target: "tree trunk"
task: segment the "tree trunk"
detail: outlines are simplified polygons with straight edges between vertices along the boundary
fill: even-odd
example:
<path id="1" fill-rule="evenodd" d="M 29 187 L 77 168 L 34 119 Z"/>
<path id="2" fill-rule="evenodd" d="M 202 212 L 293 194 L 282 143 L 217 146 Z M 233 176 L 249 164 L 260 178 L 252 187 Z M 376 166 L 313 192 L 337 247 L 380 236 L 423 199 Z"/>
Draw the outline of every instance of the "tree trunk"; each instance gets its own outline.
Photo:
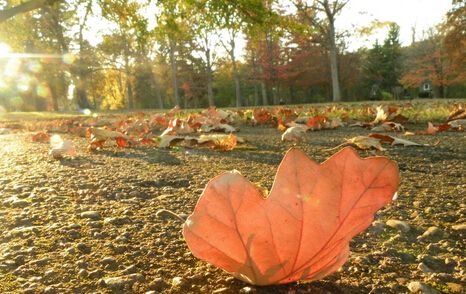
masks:
<path id="1" fill-rule="evenodd" d="M 279 103 L 277 94 L 277 90 L 274 84 L 272 87 L 272 93 L 273 103 L 274 105 L 278 105 Z"/>
<path id="2" fill-rule="evenodd" d="M 272 36 L 267 33 L 265 35 L 266 46 L 267 50 L 268 64 L 270 71 L 270 79 L 272 86 L 272 94 L 273 102 L 274 106 L 279 104 L 279 100 L 277 94 L 277 87 L 276 82 L 277 84 L 276 70 L 274 64 L 273 47 L 273 43 Z"/>
<path id="3" fill-rule="evenodd" d="M 254 106 L 258 106 L 259 104 L 259 93 L 258 84 L 256 83 L 254 83 Z"/>
<path id="4" fill-rule="evenodd" d="M 234 51 L 235 49 L 235 42 L 233 38 L 230 41 L 231 48 L 230 54 L 232 62 L 233 69 L 233 73 L 235 85 L 236 101 L 236 107 L 241 107 L 242 105 L 242 101 L 240 83 L 240 77 L 237 68 L 236 60 Z"/>
<path id="5" fill-rule="evenodd" d="M 128 101 L 129 109 L 133 109 L 134 108 L 133 93 L 131 83 L 129 77 L 130 76 L 127 76 L 126 85 L 126 93 L 127 99 Z"/>
<path id="6" fill-rule="evenodd" d="M 208 72 L 207 79 L 207 90 L 209 106 L 215 106 L 213 95 L 212 77 L 210 69 Z"/>
<path id="7" fill-rule="evenodd" d="M 235 65 L 234 69 L 235 73 L 234 74 L 235 87 L 236 97 L 236 107 L 241 107 L 242 105 L 242 101 L 240 85 L 240 78 Z"/>
<path id="8" fill-rule="evenodd" d="M 52 85 L 49 85 L 50 90 L 52 98 L 53 109 L 54 111 L 58 111 L 59 110 L 58 101 L 58 97 L 56 88 L 56 84 Z"/>
<path id="9" fill-rule="evenodd" d="M 262 81 L 260 82 L 261 86 L 262 98 L 262 103 L 264 106 L 268 105 L 267 90 L 267 89 L 266 85 L 264 81 Z"/>
<path id="10" fill-rule="evenodd" d="M 126 35 L 125 37 L 125 45 L 124 49 L 125 53 L 124 59 L 125 57 L 125 65 L 126 85 L 126 99 L 128 104 L 128 108 L 131 109 L 134 107 L 132 89 L 131 85 L 130 76 L 129 57 L 129 49 L 126 40 Z"/>
<path id="11" fill-rule="evenodd" d="M 289 87 L 290 100 L 289 103 L 292 104 L 296 104 L 295 101 L 295 93 L 294 88 L 291 84 Z"/>
<path id="12" fill-rule="evenodd" d="M 208 48 L 208 42 L 207 37 L 205 41 L 206 45 L 206 52 L 205 50 L 206 58 L 206 62 L 207 82 L 207 90 L 208 100 L 209 106 L 215 106 L 214 97 L 213 98 L 213 93 L 212 68 L 211 59 L 210 48 Z"/>
<path id="13" fill-rule="evenodd" d="M 157 101 L 159 110 L 160 109 L 164 109 L 164 106 L 162 96 L 160 90 L 160 88 L 154 74 L 154 88 Z"/>
<path id="14" fill-rule="evenodd" d="M 175 58 L 175 51 L 176 47 L 175 40 L 172 38 L 169 39 L 170 51 L 170 60 L 172 72 L 172 81 L 173 87 L 174 99 L 175 105 L 180 106 L 179 94 L 178 91 L 177 70 L 177 66 Z"/>
<path id="15" fill-rule="evenodd" d="M 75 84 L 75 88 L 78 106 L 86 109 L 90 108 L 90 104 L 88 99 L 87 90 L 87 82 L 88 70 L 87 66 L 83 62 L 84 58 L 83 53 L 84 41 L 83 34 L 83 30 L 87 20 L 89 14 L 91 9 L 92 2 L 88 2 L 86 9 L 86 12 L 82 21 L 79 26 L 79 58 L 75 65 L 77 69 L 76 72 L 77 77 L 73 79 L 73 83 Z"/>
<path id="16" fill-rule="evenodd" d="M 85 87 L 80 80 L 77 80 L 75 86 L 75 94 L 77 99 L 77 103 L 80 108 L 82 109 L 86 109 L 90 108 L 90 105 L 88 100 L 87 93 Z"/>
<path id="17" fill-rule="evenodd" d="M 337 49 L 335 39 L 335 31 L 334 22 L 333 20 L 329 20 L 330 24 L 329 25 L 329 46 L 330 64 L 332 84 L 333 101 L 336 102 L 341 101 L 340 87 L 339 82 L 338 70 L 337 53 Z"/>

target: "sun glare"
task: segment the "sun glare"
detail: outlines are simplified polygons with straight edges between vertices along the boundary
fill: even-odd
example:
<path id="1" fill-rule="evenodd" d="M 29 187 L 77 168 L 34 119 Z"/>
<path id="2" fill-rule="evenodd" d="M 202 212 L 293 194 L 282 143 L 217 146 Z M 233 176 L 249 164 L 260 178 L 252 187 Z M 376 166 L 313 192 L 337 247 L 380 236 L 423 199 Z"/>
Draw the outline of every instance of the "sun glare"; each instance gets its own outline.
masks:
<path id="1" fill-rule="evenodd" d="M 0 58 L 5 57 L 9 54 L 11 49 L 10 48 L 7 44 L 3 43 L 0 43 Z"/>

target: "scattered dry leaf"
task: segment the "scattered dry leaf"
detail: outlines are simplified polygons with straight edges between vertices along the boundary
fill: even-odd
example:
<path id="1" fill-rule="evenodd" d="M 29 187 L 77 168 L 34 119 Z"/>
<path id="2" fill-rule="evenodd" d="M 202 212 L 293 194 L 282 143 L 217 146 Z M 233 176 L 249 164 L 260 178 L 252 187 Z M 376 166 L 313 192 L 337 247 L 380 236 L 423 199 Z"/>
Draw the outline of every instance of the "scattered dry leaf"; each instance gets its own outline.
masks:
<path id="1" fill-rule="evenodd" d="M 253 120 L 258 124 L 264 124 L 271 123 L 273 120 L 272 115 L 269 110 L 263 109 L 254 109 L 253 112 Z"/>
<path id="2" fill-rule="evenodd" d="M 31 139 L 32 139 L 32 142 L 39 142 L 46 143 L 50 142 L 50 135 L 44 132 L 41 132 L 34 134 Z"/>
<path id="3" fill-rule="evenodd" d="M 386 121 L 388 117 L 388 113 L 383 106 L 377 106 L 376 109 L 376 117 L 373 121 L 373 122 L 371 123 L 375 125 Z"/>
<path id="4" fill-rule="evenodd" d="M 360 149 L 364 150 L 375 149 L 380 151 L 384 151 L 385 150 L 382 146 L 379 139 L 374 138 L 366 136 L 358 136 L 348 139 L 346 139 L 346 143 L 353 145 Z"/>
<path id="5" fill-rule="evenodd" d="M 421 144 L 413 142 L 408 140 L 395 137 L 383 134 L 370 134 L 369 137 L 377 139 L 381 141 L 381 142 L 388 143 L 392 145 L 414 146 L 421 146 L 428 147 L 432 145 L 425 144 Z"/>
<path id="6" fill-rule="evenodd" d="M 281 139 L 283 141 L 299 142 L 303 140 L 305 135 L 306 129 L 305 129 L 301 127 L 290 127 L 282 134 Z"/>
<path id="7" fill-rule="evenodd" d="M 378 132 L 391 132 L 389 131 L 397 132 L 401 132 L 405 130 L 403 126 L 401 124 L 393 122 L 385 122 L 380 125 L 376 126 L 371 129 L 371 131 Z"/>
<path id="8" fill-rule="evenodd" d="M 462 120 L 466 119 L 466 110 L 460 106 L 459 107 L 450 113 L 448 118 L 447 121 L 460 120 L 460 119 Z"/>
<path id="9" fill-rule="evenodd" d="M 63 140 L 59 135 L 55 135 L 51 137 L 50 141 L 51 145 L 51 149 L 48 153 L 55 159 L 61 159 L 66 156 L 68 156 L 73 157 L 77 155 L 77 153 L 72 141 L 68 140 Z"/>
<path id="10" fill-rule="evenodd" d="M 448 124 L 451 128 L 464 131 L 466 127 L 466 119 L 456 119 L 458 120 L 449 121 Z"/>
<path id="11" fill-rule="evenodd" d="M 180 119 L 176 118 L 177 119 L 172 119 L 169 123 L 169 125 L 165 131 L 160 135 L 162 136 L 169 135 L 173 136 L 180 135 L 184 135 L 194 133 L 195 131 L 194 129 L 190 127 L 188 123 Z"/>

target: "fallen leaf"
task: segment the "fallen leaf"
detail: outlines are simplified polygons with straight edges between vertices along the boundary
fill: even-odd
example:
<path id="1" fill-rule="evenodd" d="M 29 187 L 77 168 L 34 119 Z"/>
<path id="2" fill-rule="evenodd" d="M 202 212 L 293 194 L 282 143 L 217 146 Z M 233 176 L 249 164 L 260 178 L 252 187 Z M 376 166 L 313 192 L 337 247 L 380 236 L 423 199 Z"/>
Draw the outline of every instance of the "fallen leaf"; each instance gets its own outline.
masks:
<path id="1" fill-rule="evenodd" d="M 103 146 L 106 141 L 105 139 L 101 140 L 97 140 L 96 138 L 92 138 L 88 146 L 88 150 L 92 151 L 99 150 L 103 149 Z"/>
<path id="2" fill-rule="evenodd" d="M 306 131 L 304 128 L 300 127 L 290 127 L 282 134 L 281 139 L 283 141 L 299 142 L 303 140 Z"/>
<path id="3" fill-rule="evenodd" d="M 50 141 L 51 145 L 51 149 L 48 153 L 55 159 L 61 159 L 65 156 L 68 156 L 73 157 L 77 155 L 77 153 L 72 141 L 68 140 L 62 140 L 60 136 L 59 135 L 56 135 L 52 136 Z"/>
<path id="4" fill-rule="evenodd" d="M 299 123 L 293 122 L 291 122 L 285 125 L 289 128 L 294 127 L 295 127 L 303 129 L 305 131 L 309 130 L 309 127 L 307 125 Z"/>
<path id="5" fill-rule="evenodd" d="M 272 122 L 272 115 L 269 110 L 263 109 L 254 109 L 253 112 L 253 120 L 258 124 L 266 124 Z"/>
<path id="6" fill-rule="evenodd" d="M 160 136 L 159 137 L 159 141 L 160 139 L 158 146 L 160 148 L 167 148 L 171 146 L 177 142 L 184 140 L 184 137 L 180 136 L 168 135 L 162 135 Z"/>
<path id="7" fill-rule="evenodd" d="M 396 115 L 391 118 L 390 119 L 391 122 L 399 123 L 400 124 L 404 124 L 408 122 L 409 120 L 410 119 L 400 114 L 398 114 Z"/>
<path id="8" fill-rule="evenodd" d="M 372 124 L 376 125 L 377 124 L 381 123 L 387 120 L 388 116 L 388 110 L 387 112 L 383 106 L 377 106 L 376 109 L 376 117 L 373 121 Z"/>
<path id="9" fill-rule="evenodd" d="M 199 145 L 200 144 L 207 142 L 210 147 L 214 149 L 225 151 L 230 151 L 234 149 L 237 145 L 238 141 L 236 136 L 234 134 L 230 133 L 229 135 L 222 135 L 212 136 L 212 135 L 209 137 L 205 135 L 201 135 L 197 141 Z"/>
<path id="10" fill-rule="evenodd" d="M 214 125 L 202 125 L 200 129 L 201 131 L 206 132 L 216 131 L 220 131 L 228 133 L 236 132 L 237 130 L 233 127 L 231 125 L 225 124 L 216 124 Z"/>
<path id="11" fill-rule="evenodd" d="M 293 109 L 285 108 L 279 108 L 275 111 L 275 115 L 278 119 L 280 121 L 284 124 L 286 124 L 293 121 L 297 118 L 297 114 L 296 113 Z"/>
<path id="12" fill-rule="evenodd" d="M 282 284 L 302 280 L 312 281 L 324 278 L 339 269 L 348 260 L 350 240 L 369 226 L 372 222 L 376 211 L 391 201 L 399 185 L 399 173 L 396 163 L 384 157 L 361 159 L 353 149 L 348 147 L 339 152 L 320 165 L 311 160 L 307 155 L 298 149 L 291 149 L 285 156 L 278 169 L 271 192 L 265 200 L 258 188 L 237 172 L 228 172 L 214 178 L 208 183 L 193 212 L 186 221 L 183 228 L 183 235 L 194 256 L 204 260 L 232 274 L 237 278 L 249 283 L 257 285 Z"/>
<path id="13" fill-rule="evenodd" d="M 396 132 L 401 132 L 405 130 L 403 126 L 401 124 L 393 122 L 385 122 L 380 125 L 376 126 L 371 129 L 371 131 L 378 132 L 387 132 L 391 131 Z"/>
<path id="14" fill-rule="evenodd" d="M 450 129 L 452 128 L 456 128 L 454 127 L 449 123 L 444 123 L 442 124 L 437 126 L 439 132 L 442 132 Z M 459 124 L 458 129 L 461 129 L 461 127 Z M 465 121 L 466 123 L 466 120 L 464 120 Z"/>
<path id="15" fill-rule="evenodd" d="M 184 135 L 194 133 L 195 131 L 194 129 L 190 127 L 188 123 L 180 119 L 176 118 L 177 119 L 172 119 L 169 123 L 168 127 L 164 131 L 161 135 L 161 136 L 170 135 L 174 136 L 177 135 Z"/>
<path id="16" fill-rule="evenodd" d="M 434 126 L 431 122 L 428 122 L 428 126 L 426 130 L 425 132 L 424 130 L 424 134 L 429 135 L 433 135 L 437 133 L 438 132 L 438 128 Z"/>
<path id="17" fill-rule="evenodd" d="M 456 119 L 458 120 L 449 121 L 448 124 L 452 128 L 460 130 L 465 130 L 466 126 L 466 119 Z"/>
<path id="18" fill-rule="evenodd" d="M 327 128 L 333 129 L 338 128 L 344 126 L 344 124 L 340 118 L 333 118 L 329 121 L 327 121 L 326 129 Z"/>
<path id="19" fill-rule="evenodd" d="M 437 132 L 441 132 L 446 130 L 450 128 L 451 126 L 447 124 L 444 124 L 437 127 L 435 126 L 430 122 L 428 122 L 428 126 L 426 130 L 421 131 L 409 132 L 411 131 L 407 131 L 403 134 L 408 136 L 415 135 L 433 135 L 437 133 Z"/>
<path id="20" fill-rule="evenodd" d="M 125 147 L 123 148 L 129 147 L 130 144 L 129 141 L 123 138 L 119 137 L 115 138 L 115 140 L 118 146 L 121 147 Z"/>
<path id="21" fill-rule="evenodd" d="M 144 145 L 150 145 L 154 144 L 154 140 L 150 138 L 142 138 L 139 140 L 139 144 Z"/>
<path id="22" fill-rule="evenodd" d="M 282 132 L 286 131 L 287 129 L 287 127 L 280 118 L 279 118 L 277 122 L 277 129 Z"/>
<path id="23" fill-rule="evenodd" d="M 346 140 L 346 143 L 353 145 L 360 149 L 364 150 L 375 149 L 380 151 L 384 151 L 385 150 L 378 139 L 366 136 L 357 136 Z"/>
<path id="24" fill-rule="evenodd" d="M 460 106 L 460 107 L 456 109 L 450 113 L 448 118 L 447 119 L 448 123 L 450 121 L 457 120 L 461 119 L 462 120 L 466 119 L 466 109 L 465 109 Z"/>
<path id="25" fill-rule="evenodd" d="M 128 136 L 120 132 L 116 131 L 109 130 L 102 128 L 97 128 L 91 127 L 88 132 L 91 136 L 91 139 L 94 138 L 97 140 L 102 140 L 111 139 L 122 138 L 127 140 L 131 139 Z"/>
<path id="26" fill-rule="evenodd" d="M 32 142 L 39 142 L 46 143 L 50 142 L 50 135 L 44 132 L 39 132 L 32 136 Z"/>
<path id="27" fill-rule="evenodd" d="M 192 147 L 195 145 L 206 146 L 210 147 L 214 149 L 225 151 L 230 151 L 234 149 L 238 143 L 244 143 L 244 139 L 240 137 L 236 137 L 234 134 L 230 133 L 229 135 L 223 134 L 214 134 L 202 135 L 198 137 L 190 136 L 177 136 L 165 135 L 159 137 L 159 148 L 167 148 L 175 145 L 178 143 L 184 143 L 188 147 Z"/>
<path id="28" fill-rule="evenodd" d="M 319 115 L 321 116 L 316 116 L 308 119 L 306 123 L 306 124 L 309 128 L 313 130 L 320 129 L 324 126 L 328 119 L 326 116 L 325 116 Z"/>
<path id="29" fill-rule="evenodd" d="M 392 145 L 414 146 L 418 146 L 429 147 L 432 145 L 425 144 L 421 144 L 417 143 L 407 140 L 387 135 L 381 134 L 370 134 L 369 137 L 377 139 L 381 141 L 382 142 L 388 143 Z"/>

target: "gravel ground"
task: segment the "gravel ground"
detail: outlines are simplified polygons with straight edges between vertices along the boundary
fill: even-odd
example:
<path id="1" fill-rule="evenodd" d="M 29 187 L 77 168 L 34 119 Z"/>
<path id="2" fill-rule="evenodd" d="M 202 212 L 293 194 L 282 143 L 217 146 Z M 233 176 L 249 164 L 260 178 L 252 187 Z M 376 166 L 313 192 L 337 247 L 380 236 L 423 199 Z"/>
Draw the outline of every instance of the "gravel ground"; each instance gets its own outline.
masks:
<path id="1" fill-rule="evenodd" d="M 0 134 L 0 293 L 272 293 L 402 293 L 420 291 L 427 293 L 464 293 L 466 278 L 465 236 L 466 232 L 466 138 L 464 132 L 446 132 L 431 136 L 415 136 L 408 138 L 420 143 L 439 144 L 434 147 L 413 147 L 389 146 L 385 152 L 360 151 L 361 156 L 386 155 L 398 162 L 402 179 L 398 200 L 377 213 L 374 225 L 351 242 L 351 257 L 340 271 L 320 281 L 264 287 L 250 286 L 193 257 L 182 238 L 181 221 L 163 209 L 169 210 L 182 217 L 190 214 L 207 181 L 214 176 L 232 169 L 240 170 L 250 181 L 270 190 L 276 169 L 283 155 L 294 144 L 281 142 L 279 130 L 263 127 L 242 127 L 238 135 L 246 139 L 247 144 L 231 152 L 220 152 L 204 148 L 160 150 L 155 148 L 135 148 L 123 149 L 111 146 L 100 152 L 90 153 L 86 152 L 86 139 L 64 135 L 76 144 L 80 156 L 73 159 L 55 160 L 48 156 L 48 144 L 31 142 L 31 133 Z M 335 130 L 308 132 L 305 141 L 296 145 L 320 163 L 332 153 L 324 150 L 338 145 L 346 138 L 369 133 L 361 128 L 344 128 Z M 424 125 L 408 125 L 409 129 L 425 129 Z"/>

